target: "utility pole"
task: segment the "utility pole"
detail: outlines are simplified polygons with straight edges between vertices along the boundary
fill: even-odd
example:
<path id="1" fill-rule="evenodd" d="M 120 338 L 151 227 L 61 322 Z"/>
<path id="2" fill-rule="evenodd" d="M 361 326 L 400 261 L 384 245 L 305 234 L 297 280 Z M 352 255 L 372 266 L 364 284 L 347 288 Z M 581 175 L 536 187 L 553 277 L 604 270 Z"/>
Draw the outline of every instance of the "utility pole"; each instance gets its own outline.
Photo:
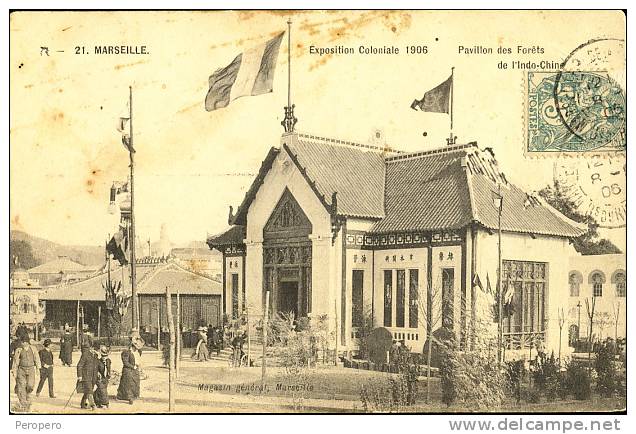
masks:
<path id="1" fill-rule="evenodd" d="M 179 289 L 177 286 L 176 293 L 176 326 L 177 330 L 176 333 L 176 358 L 175 363 L 176 377 L 178 378 L 180 371 L 181 346 L 181 329 L 180 296 Z"/>
<path id="2" fill-rule="evenodd" d="M 266 366 L 266 355 L 267 339 L 268 321 L 269 305 L 270 291 L 267 289 L 265 297 L 265 307 L 263 317 L 263 332 L 262 355 L 262 376 L 261 381 L 263 388 L 265 384 Z"/>
<path id="3" fill-rule="evenodd" d="M 251 331 L 250 327 L 249 308 L 245 307 L 246 326 L 247 334 L 247 364 L 248 368 L 250 366 L 251 354 Z"/>
<path id="4" fill-rule="evenodd" d="M 577 341 L 578 339 L 579 341 L 581 332 L 580 333 L 581 315 L 581 305 L 580 300 L 579 300 L 576 307 L 577 307 L 578 311 L 577 328 Z"/>
<path id="5" fill-rule="evenodd" d="M 166 287 L 166 296 L 167 316 L 169 332 L 169 340 L 170 344 L 169 353 L 169 412 L 174 412 L 175 408 L 175 384 L 176 380 L 175 375 L 175 357 L 176 353 L 175 342 L 175 326 L 171 307 L 172 303 L 170 288 L 167 284 Z"/>
<path id="6" fill-rule="evenodd" d="M 131 278 L 132 300 L 131 316 L 132 318 L 132 329 L 139 331 L 138 304 L 136 280 L 136 260 L 135 243 L 136 237 L 135 233 L 134 190 L 134 153 L 135 155 L 133 137 L 133 109 L 132 86 L 129 86 L 129 110 L 130 142 L 129 146 L 130 170 L 130 195 L 131 205 L 130 228 L 131 266 Z"/>
<path id="7" fill-rule="evenodd" d="M 501 220 L 503 205 L 503 197 L 501 194 L 501 185 L 499 182 L 497 195 L 498 203 L 498 257 L 497 280 L 498 311 L 498 362 L 500 366 L 503 361 L 503 344 L 504 346 L 503 337 L 503 300 L 504 298 L 502 288 L 502 237 Z"/>

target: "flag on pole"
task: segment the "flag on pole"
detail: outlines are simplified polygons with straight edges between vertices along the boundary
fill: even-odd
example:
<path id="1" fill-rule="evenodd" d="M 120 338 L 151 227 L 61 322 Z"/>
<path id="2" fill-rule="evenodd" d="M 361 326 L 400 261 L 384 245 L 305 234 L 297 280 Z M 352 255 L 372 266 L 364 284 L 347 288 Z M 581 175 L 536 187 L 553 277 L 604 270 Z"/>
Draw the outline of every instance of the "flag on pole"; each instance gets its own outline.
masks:
<path id="1" fill-rule="evenodd" d="M 493 293 L 490 280 L 489 278 L 489 274 L 487 272 L 486 281 L 487 283 L 486 288 L 486 292 L 489 294 L 493 294 Z"/>
<path id="2" fill-rule="evenodd" d="M 482 292 L 484 289 L 481 282 L 479 275 L 476 273 L 475 273 L 472 284 L 473 284 L 473 287 L 478 287 Z"/>
<path id="3" fill-rule="evenodd" d="M 113 255 L 113 258 L 117 260 L 122 266 L 128 264 L 128 259 L 126 255 L 126 251 L 128 250 L 128 240 L 127 231 L 125 227 L 120 226 L 118 232 L 114 234 L 107 244 L 106 249 L 108 253 Z"/>
<path id="4" fill-rule="evenodd" d="M 265 43 L 247 50 L 236 57 L 228 66 L 216 70 L 209 78 L 209 88 L 205 100 L 205 111 L 211 111 L 225 107 L 233 100 L 243 96 L 257 95 L 272 92 L 276 62 L 284 31 Z"/>
<path id="5" fill-rule="evenodd" d="M 119 117 L 117 123 L 117 129 L 122 135 L 122 143 L 127 151 L 133 153 L 135 152 L 134 148 L 131 146 L 130 135 L 130 115 L 129 106 L 127 102 L 126 107 L 126 113 Z"/>
<path id="6" fill-rule="evenodd" d="M 415 99 L 411 105 L 412 109 L 426 112 L 449 113 L 450 103 L 450 96 L 453 79 L 452 74 L 449 78 L 434 88 L 425 93 L 421 100 Z"/>

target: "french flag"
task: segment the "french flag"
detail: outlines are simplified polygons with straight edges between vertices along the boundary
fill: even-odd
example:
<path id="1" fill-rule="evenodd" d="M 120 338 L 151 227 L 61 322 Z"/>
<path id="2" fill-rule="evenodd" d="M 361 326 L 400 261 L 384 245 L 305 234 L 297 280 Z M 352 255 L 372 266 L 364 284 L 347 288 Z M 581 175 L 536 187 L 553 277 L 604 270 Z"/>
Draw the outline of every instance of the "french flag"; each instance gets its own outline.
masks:
<path id="1" fill-rule="evenodd" d="M 216 70 L 209 78 L 209 89 L 205 101 L 205 111 L 211 111 L 225 107 L 232 101 L 243 96 L 258 95 L 272 92 L 274 75 L 278 54 L 284 32 L 278 35 L 265 43 L 250 49 L 238 55 L 228 66 Z"/>

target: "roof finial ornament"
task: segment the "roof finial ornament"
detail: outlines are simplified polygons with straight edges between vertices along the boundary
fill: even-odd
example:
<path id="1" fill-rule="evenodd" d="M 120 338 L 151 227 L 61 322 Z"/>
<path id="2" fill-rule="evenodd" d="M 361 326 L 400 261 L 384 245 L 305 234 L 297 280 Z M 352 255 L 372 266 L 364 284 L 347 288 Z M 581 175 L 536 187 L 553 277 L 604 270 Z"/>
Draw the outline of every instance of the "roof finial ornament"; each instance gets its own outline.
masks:
<path id="1" fill-rule="evenodd" d="M 456 144 L 457 138 L 457 136 L 453 136 L 452 133 L 451 133 L 449 137 L 446 139 L 447 143 L 447 146 L 451 146 Z"/>
<path id="2" fill-rule="evenodd" d="M 291 19 L 287 21 L 288 27 L 288 100 L 287 105 L 284 109 L 285 111 L 285 117 L 281 123 L 286 133 L 290 133 L 294 132 L 294 128 L 296 123 L 297 123 L 297 119 L 294 115 L 294 111 L 295 105 L 291 103 L 291 23 L 292 25 Z"/>
<path id="3" fill-rule="evenodd" d="M 293 133 L 295 125 L 297 123 L 297 119 L 294 115 L 293 111 L 295 106 L 293 103 L 291 106 L 287 106 L 284 108 L 285 112 L 285 117 L 281 123 L 286 133 Z"/>

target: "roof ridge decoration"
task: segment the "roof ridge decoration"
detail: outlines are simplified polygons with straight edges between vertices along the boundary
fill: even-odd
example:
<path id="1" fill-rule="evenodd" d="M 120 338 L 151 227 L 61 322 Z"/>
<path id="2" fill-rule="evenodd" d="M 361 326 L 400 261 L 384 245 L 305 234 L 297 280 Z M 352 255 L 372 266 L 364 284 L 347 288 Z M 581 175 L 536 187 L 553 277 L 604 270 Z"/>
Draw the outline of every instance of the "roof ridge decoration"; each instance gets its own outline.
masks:
<path id="1" fill-rule="evenodd" d="M 385 162 L 389 163 L 390 162 L 415 158 L 437 154 L 444 154 L 477 147 L 477 142 L 468 142 L 470 143 L 460 145 L 446 146 L 429 150 L 421 151 L 417 151 L 406 153 L 400 153 L 400 155 L 392 156 L 385 158 Z"/>
<path id="2" fill-rule="evenodd" d="M 488 147 L 481 151 L 475 144 L 475 148 L 471 151 L 466 153 L 466 165 L 471 174 L 480 174 L 484 175 L 497 185 L 502 184 L 505 188 L 510 184 L 505 175 L 500 169 L 492 148 Z"/>
<path id="3" fill-rule="evenodd" d="M 298 137 L 312 140 L 316 140 L 329 143 L 330 144 L 343 145 L 358 148 L 368 149 L 369 150 L 379 152 L 389 152 L 398 154 L 402 154 L 404 152 L 388 146 L 383 147 L 360 143 L 339 139 L 320 136 L 304 133 L 297 133 Z"/>

